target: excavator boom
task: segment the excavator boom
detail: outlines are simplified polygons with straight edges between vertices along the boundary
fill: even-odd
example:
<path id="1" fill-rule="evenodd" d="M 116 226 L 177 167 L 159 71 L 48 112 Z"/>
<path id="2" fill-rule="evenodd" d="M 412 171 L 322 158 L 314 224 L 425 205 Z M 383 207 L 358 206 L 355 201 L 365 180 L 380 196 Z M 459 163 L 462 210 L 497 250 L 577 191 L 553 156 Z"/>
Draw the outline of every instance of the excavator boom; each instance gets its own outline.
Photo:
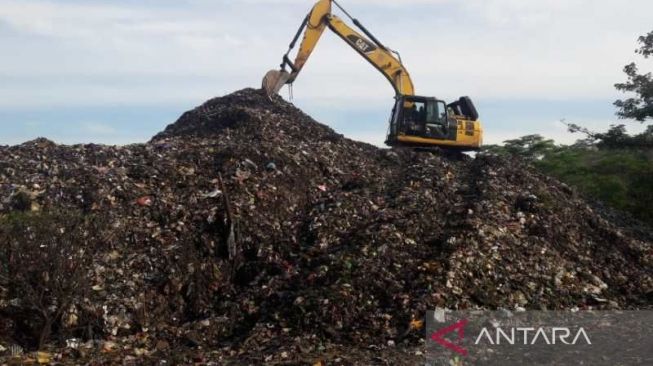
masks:
<path id="1" fill-rule="evenodd" d="M 332 3 L 339 7 L 337 2 L 330 0 L 320 0 L 314 6 L 303 22 L 290 45 L 288 52 L 284 55 L 280 70 L 271 70 L 266 76 L 263 83 L 268 95 L 276 94 L 284 84 L 293 82 L 301 71 L 315 48 L 324 31 L 327 27 L 337 35 L 356 51 L 386 77 L 398 95 L 414 95 L 414 86 L 409 74 L 397 57 L 371 34 L 357 19 L 352 18 L 353 23 L 371 38 L 369 39 L 348 25 L 338 17 L 332 14 Z M 304 36 L 294 61 L 290 60 L 289 53 L 295 46 L 300 36 L 304 30 Z M 287 65 L 290 69 L 290 73 L 286 71 Z"/>

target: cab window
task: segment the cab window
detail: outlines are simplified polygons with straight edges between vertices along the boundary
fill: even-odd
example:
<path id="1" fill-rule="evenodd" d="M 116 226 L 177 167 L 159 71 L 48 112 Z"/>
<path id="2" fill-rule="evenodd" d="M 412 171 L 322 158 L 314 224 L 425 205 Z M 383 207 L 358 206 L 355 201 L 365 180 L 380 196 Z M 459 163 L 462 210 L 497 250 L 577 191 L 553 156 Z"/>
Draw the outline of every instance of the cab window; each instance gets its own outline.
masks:
<path id="1" fill-rule="evenodd" d="M 447 111 L 445 103 L 440 101 L 429 101 L 428 104 L 426 118 L 426 123 L 433 124 L 441 124 L 447 121 Z"/>
<path id="2" fill-rule="evenodd" d="M 430 124 L 437 123 L 439 119 L 438 112 L 438 105 L 434 102 L 429 102 L 428 105 L 427 111 L 426 122 Z"/>
<path id="3" fill-rule="evenodd" d="M 410 121 L 414 122 L 423 123 L 427 121 L 427 114 L 428 114 L 426 109 L 427 103 L 421 102 L 413 102 L 411 107 L 404 110 L 404 118 L 406 121 Z"/>
<path id="4" fill-rule="evenodd" d="M 441 101 L 439 101 L 437 102 L 438 108 L 439 120 L 443 122 L 446 122 L 448 118 L 447 107 L 445 103 Z"/>

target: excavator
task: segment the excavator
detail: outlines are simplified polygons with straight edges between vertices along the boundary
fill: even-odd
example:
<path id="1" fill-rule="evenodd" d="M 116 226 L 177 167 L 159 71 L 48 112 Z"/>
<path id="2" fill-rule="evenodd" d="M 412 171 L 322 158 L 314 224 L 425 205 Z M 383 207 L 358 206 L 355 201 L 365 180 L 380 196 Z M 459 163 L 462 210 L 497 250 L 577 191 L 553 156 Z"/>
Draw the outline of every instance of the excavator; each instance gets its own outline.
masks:
<path id="1" fill-rule="evenodd" d="M 415 95 L 413 83 L 409 73 L 402 63 L 399 53 L 387 47 L 382 43 L 356 19 L 354 18 L 335 0 L 319 0 L 305 18 L 282 59 L 280 69 L 268 71 L 263 80 L 263 88 L 270 97 L 278 93 L 284 85 L 293 83 L 301 71 L 327 27 L 343 40 L 386 77 L 395 90 L 395 101 L 392 112 L 386 142 L 387 146 L 411 147 L 466 151 L 478 150 L 482 143 L 482 128 L 474 105 L 469 97 L 462 97 L 450 104 L 436 98 Z M 334 5 L 360 30 L 361 34 L 331 12 Z M 294 61 L 289 56 L 303 32 L 304 36 Z"/>

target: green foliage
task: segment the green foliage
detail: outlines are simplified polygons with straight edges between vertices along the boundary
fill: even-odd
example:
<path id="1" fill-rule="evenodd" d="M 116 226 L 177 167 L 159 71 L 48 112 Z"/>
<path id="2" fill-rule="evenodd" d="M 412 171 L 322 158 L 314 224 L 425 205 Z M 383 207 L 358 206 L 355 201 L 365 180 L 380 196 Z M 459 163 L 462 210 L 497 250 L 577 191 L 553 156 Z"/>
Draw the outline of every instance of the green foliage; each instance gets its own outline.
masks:
<path id="1" fill-rule="evenodd" d="M 624 67 L 624 71 L 628 78 L 627 82 L 615 84 L 615 87 L 619 90 L 625 92 L 635 93 L 635 96 L 624 100 L 618 100 L 614 103 L 619 109 L 617 113 L 621 118 L 632 119 L 642 122 L 649 118 L 653 117 L 653 78 L 652 73 L 640 74 L 636 63 L 630 63 Z M 640 48 L 635 51 L 640 54 L 647 58 L 653 54 L 653 31 L 646 35 L 639 37 Z"/>
<path id="2" fill-rule="evenodd" d="M 541 159 L 556 148 L 554 141 L 549 139 L 546 139 L 539 135 L 528 135 L 520 138 L 506 141 L 504 147 L 509 154 L 521 156 L 526 159 L 532 161 Z"/>
<path id="3" fill-rule="evenodd" d="M 645 57 L 648 57 L 652 55 L 653 55 L 653 31 L 652 31 L 647 34 L 643 36 L 640 36 L 638 40 L 641 45 L 639 49 L 635 51 Z"/>
<path id="4" fill-rule="evenodd" d="M 586 149 L 569 147 L 560 149 L 555 153 L 536 163 L 536 166 L 544 172 L 572 185 L 589 196 L 600 200 L 618 209 L 630 212 L 641 220 L 653 223 L 653 193 L 650 189 L 653 185 L 653 163 L 650 152 L 625 149 Z"/>
<path id="5" fill-rule="evenodd" d="M 514 139 L 504 141 L 504 145 L 488 145 L 483 148 L 484 152 L 500 155 L 511 155 L 518 156 L 528 161 L 535 161 L 543 159 L 546 156 L 557 149 L 557 147 L 553 140 L 548 139 L 536 134 L 534 135 L 529 135 Z"/>
<path id="6" fill-rule="evenodd" d="M 573 146 L 558 146 L 540 136 L 532 135 L 507 141 L 505 146 L 492 145 L 485 149 L 485 153 L 519 156 L 532 162 L 533 165 L 544 173 L 555 177 L 568 184 L 574 186 L 581 192 L 589 197 L 599 200 L 617 209 L 629 212 L 635 217 L 643 221 L 653 224 L 653 152 L 653 148 L 637 148 L 633 146 L 651 138 L 653 130 L 650 126 L 643 134 L 632 136 L 625 134 L 625 130 L 617 127 L 600 136 L 600 140 L 582 140 Z M 627 141 L 626 145 L 631 147 L 624 147 L 624 141 Z"/>
<path id="7" fill-rule="evenodd" d="M 653 148 L 653 125 L 648 126 L 645 131 L 634 136 L 627 134 L 625 125 L 612 125 L 608 131 L 604 133 L 593 132 L 583 127 L 573 124 L 567 124 L 570 132 L 574 133 L 579 132 L 585 134 L 587 138 L 576 143 L 576 146 L 584 145 L 589 146 L 595 145 L 598 149 L 648 149 Z"/>

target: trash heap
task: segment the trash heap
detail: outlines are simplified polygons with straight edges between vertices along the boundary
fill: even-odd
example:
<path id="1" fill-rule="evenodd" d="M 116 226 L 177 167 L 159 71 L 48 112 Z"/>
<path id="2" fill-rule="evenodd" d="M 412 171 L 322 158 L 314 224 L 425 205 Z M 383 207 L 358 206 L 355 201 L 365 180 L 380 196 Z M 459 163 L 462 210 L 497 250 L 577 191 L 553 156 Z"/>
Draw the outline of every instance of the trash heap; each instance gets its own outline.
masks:
<path id="1" fill-rule="evenodd" d="M 182 357 L 176 361 L 314 362 L 358 355 L 371 363 L 372 357 L 419 346 L 423 336 L 420 322 L 426 311 L 435 307 L 509 309 L 623 309 L 651 307 L 653 286 L 651 266 L 653 234 L 609 222 L 567 186 L 538 173 L 519 161 L 479 154 L 476 158 L 407 149 L 383 149 L 344 138 L 277 96 L 272 101 L 259 90 L 246 89 L 209 101 L 185 114 L 147 143 L 124 146 L 82 145 L 62 146 L 42 138 L 12 147 L 0 147 L 0 218 L 23 212 L 73 211 L 102 219 L 111 234 L 100 246 L 89 243 L 93 256 L 87 272 L 89 291 L 79 295 L 61 319 L 77 314 L 78 324 L 88 317 L 95 341 L 79 336 L 79 344 L 58 350 L 60 359 L 89 357 L 141 358 Z M 0 281 L 0 320 L 6 322 L 0 345 L 18 343 L 21 322 L 11 321 L 21 300 L 9 298 Z"/>

